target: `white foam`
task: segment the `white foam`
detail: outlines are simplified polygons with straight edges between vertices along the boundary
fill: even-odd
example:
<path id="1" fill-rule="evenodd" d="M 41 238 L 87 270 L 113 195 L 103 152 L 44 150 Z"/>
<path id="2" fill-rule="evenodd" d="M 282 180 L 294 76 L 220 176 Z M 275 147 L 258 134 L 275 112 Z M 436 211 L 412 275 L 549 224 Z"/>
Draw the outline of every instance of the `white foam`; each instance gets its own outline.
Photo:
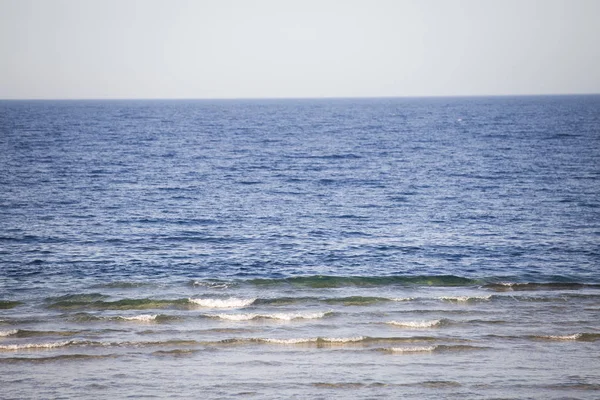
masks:
<path id="1" fill-rule="evenodd" d="M 269 338 L 265 339 L 261 339 L 260 341 L 267 343 L 282 344 L 295 344 L 310 343 L 317 342 L 318 338 L 302 338 L 280 339 L 272 339 Z"/>
<path id="2" fill-rule="evenodd" d="M 386 350 L 396 353 L 413 353 L 430 352 L 434 351 L 437 347 L 438 346 L 418 346 L 414 347 L 395 347 L 387 349 Z"/>
<path id="3" fill-rule="evenodd" d="M 431 328 L 440 325 L 442 321 L 438 319 L 439 320 L 419 321 L 390 321 L 386 324 L 407 328 L 412 328 L 416 329 L 423 328 Z"/>
<path id="4" fill-rule="evenodd" d="M 226 289 L 230 287 L 231 285 L 227 283 L 208 282 L 198 281 L 194 281 L 193 284 L 195 286 L 200 286 L 209 288 L 214 289 Z"/>
<path id="5" fill-rule="evenodd" d="M 412 297 L 407 297 L 405 298 L 392 298 L 389 300 L 396 302 L 398 302 L 411 301 L 416 299 Z"/>
<path id="6" fill-rule="evenodd" d="M 447 296 L 438 298 L 444 301 L 455 302 L 481 301 L 487 301 L 491 299 L 491 295 L 487 295 L 485 296 Z"/>
<path id="7" fill-rule="evenodd" d="M 0 337 L 5 337 L 14 335 L 18 333 L 18 330 L 14 329 L 12 330 L 4 331 L 0 331 Z"/>
<path id="8" fill-rule="evenodd" d="M 36 343 L 18 344 L 4 345 L 0 345 L 0 351 L 16 351 L 20 350 L 41 349 L 50 349 L 68 346 L 72 345 L 77 343 L 73 341 L 62 341 L 64 342 L 42 343 Z"/>
<path id="9" fill-rule="evenodd" d="M 143 314 L 145 315 L 139 315 L 127 317 L 121 316 L 118 317 L 118 319 L 128 321 L 146 322 L 155 321 L 158 316 L 157 314 L 152 315 L 148 314 Z"/>
<path id="10" fill-rule="evenodd" d="M 315 313 L 285 313 L 263 314 L 250 313 L 238 314 L 210 314 L 207 316 L 221 319 L 233 321 L 246 321 L 256 319 L 271 319 L 289 321 L 297 319 L 319 319 L 324 317 L 327 313 L 325 312 L 319 312 Z"/>
<path id="11" fill-rule="evenodd" d="M 355 337 L 325 337 L 320 339 L 325 342 L 336 343 L 345 343 L 358 342 L 362 341 L 366 338 L 362 336 L 359 336 Z"/>
<path id="12" fill-rule="evenodd" d="M 232 297 L 227 299 L 215 299 L 211 298 L 195 299 L 189 298 L 188 301 L 193 304 L 208 308 L 241 308 L 246 307 L 254 303 L 256 300 L 255 298 L 249 299 L 245 299 Z"/>
<path id="13" fill-rule="evenodd" d="M 279 339 L 266 338 L 268 339 L 261 339 L 259 340 L 266 343 L 285 344 L 295 344 L 312 343 L 321 342 L 332 343 L 336 343 L 340 344 L 347 343 L 359 342 L 365 339 L 362 335 L 357 337 L 327 337 L 301 338 Z"/>
<path id="14" fill-rule="evenodd" d="M 581 338 L 583 334 L 579 333 L 575 333 L 577 334 L 567 335 L 556 335 L 540 336 L 543 338 L 553 340 L 566 340 L 564 341 L 571 340 L 577 340 Z"/>

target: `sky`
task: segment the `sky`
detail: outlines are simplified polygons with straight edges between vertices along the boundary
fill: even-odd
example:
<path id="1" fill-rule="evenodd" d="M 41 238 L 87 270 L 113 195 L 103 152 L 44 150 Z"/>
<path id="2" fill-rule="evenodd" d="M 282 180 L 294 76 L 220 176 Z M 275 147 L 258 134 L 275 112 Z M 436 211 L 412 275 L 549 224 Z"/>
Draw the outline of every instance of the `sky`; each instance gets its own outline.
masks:
<path id="1" fill-rule="evenodd" d="M 557 94 L 600 93 L 600 0 L 73 0 L 0 0 L 0 99 L 232 98 L 383 97 Z"/>

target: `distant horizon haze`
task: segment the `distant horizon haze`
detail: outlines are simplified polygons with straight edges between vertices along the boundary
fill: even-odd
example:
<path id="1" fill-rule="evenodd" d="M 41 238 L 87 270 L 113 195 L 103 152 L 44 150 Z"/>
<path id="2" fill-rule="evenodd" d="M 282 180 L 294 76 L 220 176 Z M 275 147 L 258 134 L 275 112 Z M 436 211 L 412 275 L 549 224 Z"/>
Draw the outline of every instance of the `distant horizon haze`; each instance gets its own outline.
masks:
<path id="1" fill-rule="evenodd" d="M 247 99 L 460 97 L 600 94 L 600 23 L 600 0 L 508 0 L 504 1 L 476 0 L 356 0 L 256 1 L 162 0 L 0 0 L 0 99 L 10 100 L 97 99 Z"/>

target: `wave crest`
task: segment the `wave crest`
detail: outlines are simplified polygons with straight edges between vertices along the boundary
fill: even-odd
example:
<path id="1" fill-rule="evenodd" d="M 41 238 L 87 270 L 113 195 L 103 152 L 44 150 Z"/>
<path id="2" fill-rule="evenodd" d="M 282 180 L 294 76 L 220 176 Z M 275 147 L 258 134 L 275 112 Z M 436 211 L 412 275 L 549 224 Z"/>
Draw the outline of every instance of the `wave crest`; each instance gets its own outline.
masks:
<path id="1" fill-rule="evenodd" d="M 439 347 L 435 345 L 432 346 L 424 346 L 402 347 L 395 347 L 384 349 L 386 351 L 394 353 L 415 353 L 432 352 L 434 351 Z"/>
<path id="2" fill-rule="evenodd" d="M 488 301 L 490 300 L 492 296 L 490 295 L 474 296 L 470 296 L 464 295 L 466 296 L 444 296 L 439 298 L 440 300 L 448 302 L 461 303 L 475 302 L 482 301 Z"/>
<path id="3" fill-rule="evenodd" d="M 391 321 L 387 322 L 387 324 L 400 327 L 417 329 L 422 328 L 428 328 L 437 327 L 442 324 L 443 320 L 437 319 L 438 320 L 433 320 L 425 321 L 427 320 L 419 321 Z"/>
<path id="4" fill-rule="evenodd" d="M 50 349 L 63 347 L 80 344 L 76 341 L 61 341 L 63 342 L 39 343 L 14 344 L 6 345 L 0 345 L 0 351 L 11 351 L 28 350 L 39 349 L 41 350 L 46 349 Z"/>
<path id="5" fill-rule="evenodd" d="M 157 314 L 151 314 L 153 315 L 147 314 L 143 314 L 145 315 L 127 316 L 129 317 L 121 316 L 117 317 L 117 319 L 127 321 L 147 322 L 156 321 L 156 320 L 158 316 Z"/>
<path id="6" fill-rule="evenodd" d="M 249 299 L 245 299 L 239 298 L 231 297 L 226 299 L 203 298 L 197 299 L 189 298 L 188 301 L 193 304 L 203 307 L 210 308 L 241 308 L 246 307 L 253 304 L 256 300 L 256 298 Z"/>
<path id="7" fill-rule="evenodd" d="M 317 312 L 315 313 L 284 313 L 262 314 L 251 313 L 237 314 L 211 314 L 207 315 L 208 317 L 215 318 L 232 321 L 246 321 L 258 319 L 271 319 L 278 320 L 289 321 L 297 319 L 317 319 L 324 318 L 330 312 Z"/>

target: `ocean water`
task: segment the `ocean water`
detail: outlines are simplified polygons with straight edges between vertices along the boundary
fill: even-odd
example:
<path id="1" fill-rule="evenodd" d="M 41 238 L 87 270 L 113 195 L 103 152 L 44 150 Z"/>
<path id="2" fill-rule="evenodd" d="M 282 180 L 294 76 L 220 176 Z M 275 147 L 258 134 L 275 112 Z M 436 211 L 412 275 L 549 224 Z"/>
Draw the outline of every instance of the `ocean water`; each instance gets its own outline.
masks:
<path id="1" fill-rule="evenodd" d="M 184 101 L 2 101 L 0 110 L 0 399 L 214 398 L 385 399 L 598 399 L 600 390 L 600 96 L 551 96 L 545 97 Z"/>

